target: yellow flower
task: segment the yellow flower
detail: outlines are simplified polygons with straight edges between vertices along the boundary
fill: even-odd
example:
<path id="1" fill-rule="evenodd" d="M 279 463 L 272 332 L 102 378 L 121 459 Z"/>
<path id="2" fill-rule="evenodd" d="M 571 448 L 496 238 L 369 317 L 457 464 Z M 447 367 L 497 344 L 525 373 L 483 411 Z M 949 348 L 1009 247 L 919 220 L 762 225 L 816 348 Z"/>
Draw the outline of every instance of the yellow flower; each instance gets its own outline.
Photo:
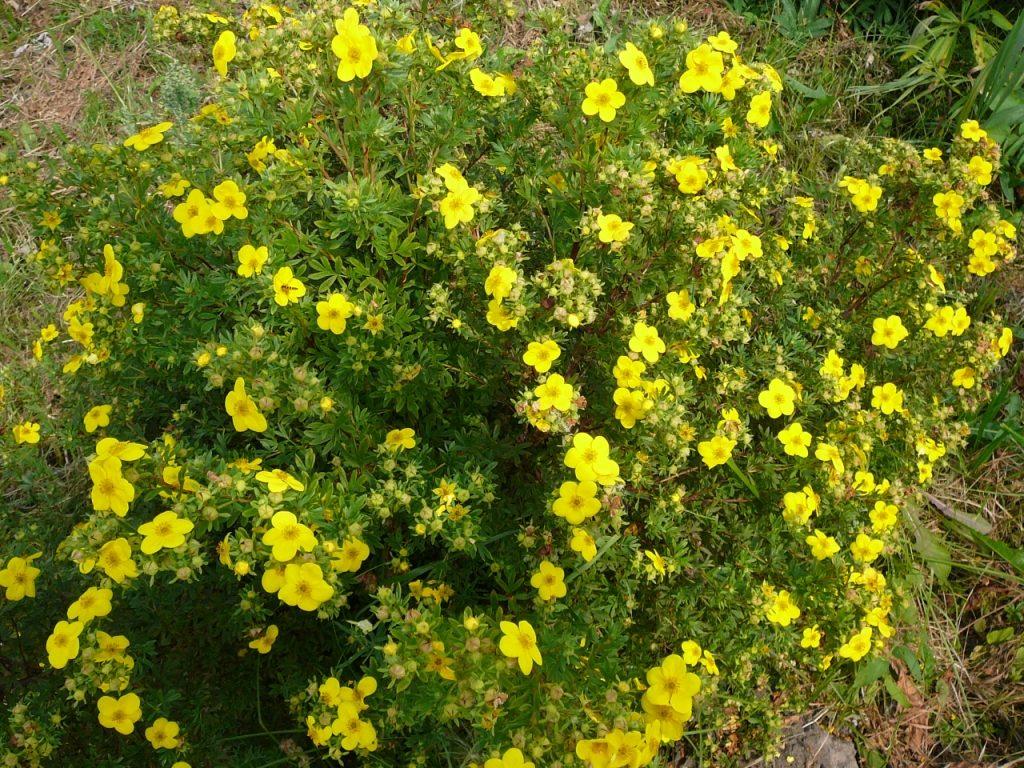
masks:
<path id="1" fill-rule="evenodd" d="M 720 435 L 716 435 L 712 439 L 698 443 L 698 451 L 708 469 L 727 463 L 731 458 L 732 452 L 736 445 L 736 441 Z"/>
<path id="2" fill-rule="evenodd" d="M 134 731 L 135 723 L 141 719 L 141 703 L 137 694 L 131 693 L 116 698 L 106 695 L 101 697 L 97 702 L 99 723 L 106 728 L 112 729 L 123 735 L 129 735 Z"/>
<path id="3" fill-rule="evenodd" d="M 759 404 L 764 407 L 770 417 L 774 419 L 785 415 L 790 417 L 795 411 L 796 390 L 778 378 L 773 378 L 769 384 L 768 388 L 760 393 L 758 397 Z"/>
<path id="4" fill-rule="evenodd" d="M 45 643 L 49 664 L 56 669 L 63 669 L 69 661 L 77 657 L 80 649 L 79 637 L 85 625 L 80 621 L 59 621 Z"/>
<path id="5" fill-rule="evenodd" d="M 116 458 L 120 461 L 131 462 L 142 458 L 145 454 L 145 448 L 143 444 L 117 440 L 116 438 L 108 437 L 100 440 L 96 447 L 96 459 Z"/>
<path id="6" fill-rule="evenodd" d="M 110 422 L 111 405 L 99 405 L 90 409 L 85 415 L 83 420 L 85 428 L 88 433 L 92 433 L 98 428 L 107 427 Z"/>
<path id="7" fill-rule="evenodd" d="M 738 167 L 735 163 L 731 153 L 730 147 L 726 144 L 715 148 L 714 152 L 720 167 L 723 172 L 738 170 Z"/>
<path id="8" fill-rule="evenodd" d="M 610 214 L 606 215 L 602 214 L 597 217 L 597 222 L 599 229 L 598 237 L 601 243 L 624 242 L 629 239 L 630 231 L 635 227 L 633 223 L 624 221 L 616 214 Z"/>
<path id="9" fill-rule="evenodd" d="M 765 612 L 766 618 L 771 622 L 783 626 L 789 626 L 792 621 L 798 618 L 801 614 L 800 610 L 793 601 L 790 594 L 787 590 L 780 590 L 765 607 Z"/>
<path id="10" fill-rule="evenodd" d="M 355 537 L 349 537 L 343 543 L 341 547 L 335 554 L 332 560 L 332 567 L 343 572 L 358 572 L 364 562 L 369 555 L 370 549 L 366 543 Z"/>
<path id="11" fill-rule="evenodd" d="M 833 537 L 829 536 L 819 529 L 816 529 L 813 534 L 806 537 L 805 541 L 811 549 L 812 556 L 818 560 L 822 560 L 830 557 L 839 552 L 840 548 L 838 543 Z"/>
<path id="12" fill-rule="evenodd" d="M 979 228 L 973 230 L 968 245 L 976 255 L 983 256 L 993 256 L 999 251 L 999 242 L 994 232 L 989 232 Z"/>
<path id="13" fill-rule="evenodd" d="M 644 556 L 650 561 L 652 570 L 660 575 L 665 575 L 667 572 L 667 562 L 665 558 L 654 550 L 644 550 Z"/>
<path id="14" fill-rule="evenodd" d="M 183 194 L 187 188 L 192 184 L 186 179 L 182 177 L 179 173 L 174 172 L 168 180 L 158 186 L 158 190 L 163 197 L 168 198 L 177 197 Z"/>
<path id="15" fill-rule="evenodd" d="M 112 590 L 104 588 L 90 587 L 75 601 L 68 608 L 67 615 L 70 620 L 76 620 L 86 624 L 94 618 L 103 617 L 109 615 L 112 609 Z"/>
<path id="16" fill-rule="evenodd" d="M 88 471 L 93 484 L 91 498 L 94 510 L 99 511 L 110 511 L 120 517 L 124 517 L 128 510 L 130 502 L 135 499 L 135 490 L 131 483 L 121 475 L 121 461 L 115 457 L 97 458 L 88 463 Z"/>
<path id="17" fill-rule="evenodd" d="M 876 559 L 881 553 L 884 547 L 884 543 L 881 540 L 875 539 L 861 532 L 850 546 L 851 553 L 855 561 L 865 563 L 869 563 Z"/>
<path id="18" fill-rule="evenodd" d="M 322 570 L 317 564 L 308 562 L 302 564 L 290 563 L 285 567 L 281 584 L 277 593 L 280 600 L 288 605 L 295 606 L 305 611 L 315 611 L 334 595 L 334 588 L 324 580 Z"/>
<path id="19" fill-rule="evenodd" d="M 805 486 L 801 491 L 787 492 L 783 498 L 783 517 L 787 522 L 800 525 L 806 524 L 812 514 L 819 508 L 819 497 L 810 486 Z"/>
<path id="20" fill-rule="evenodd" d="M 564 569 L 554 566 L 549 560 L 545 560 L 540 563 L 539 569 L 531 578 L 531 586 L 537 589 L 541 600 L 546 601 L 551 601 L 565 596 L 567 591 L 564 581 Z"/>
<path id="21" fill-rule="evenodd" d="M 542 342 L 530 342 L 527 349 L 522 358 L 523 362 L 533 367 L 537 373 L 545 373 L 549 371 L 553 362 L 559 358 L 561 354 L 561 350 L 555 341 L 549 339 Z"/>
<path id="22" fill-rule="evenodd" d="M 615 415 L 625 429 L 632 429 L 638 420 L 642 420 L 654 404 L 643 391 L 619 387 L 613 392 L 613 400 L 616 406 Z"/>
<path id="23" fill-rule="evenodd" d="M 482 44 L 479 36 L 468 27 L 462 27 L 453 42 L 460 52 L 454 52 L 447 57 L 446 64 L 453 60 L 473 60 L 480 57 L 483 52 Z"/>
<path id="24" fill-rule="evenodd" d="M 684 321 L 693 315 L 695 307 L 688 293 L 684 291 L 682 292 L 672 291 L 667 294 L 666 299 L 668 306 L 668 316 L 672 319 Z"/>
<path id="25" fill-rule="evenodd" d="M 671 654 L 664 658 L 660 665 L 650 668 L 645 675 L 649 686 L 646 695 L 652 703 L 662 706 L 669 706 L 679 712 L 688 714 L 692 707 L 692 699 L 700 690 L 701 685 L 700 680 L 696 675 L 688 671 L 683 657 L 677 654 Z"/>
<path id="26" fill-rule="evenodd" d="M 40 431 L 41 427 L 39 423 L 29 421 L 25 421 L 12 427 L 13 436 L 16 444 L 37 444 L 40 439 Z"/>
<path id="27" fill-rule="evenodd" d="M 971 119 L 961 124 L 961 136 L 969 141 L 977 143 L 988 137 L 986 131 L 982 128 L 977 120 Z"/>
<path id="28" fill-rule="evenodd" d="M 223 230 L 223 221 L 214 212 L 212 203 L 205 196 L 201 190 L 193 189 L 185 200 L 178 204 L 173 211 L 173 217 L 182 227 L 182 232 L 187 239 L 199 234 L 220 234 Z"/>
<path id="29" fill-rule="evenodd" d="M 796 456 L 806 458 L 809 454 L 808 449 L 812 440 L 812 435 L 803 429 L 802 425 L 798 422 L 794 422 L 778 433 L 778 439 L 782 444 L 787 455 Z"/>
<path id="30" fill-rule="evenodd" d="M 949 333 L 958 336 L 962 335 L 971 324 L 971 319 L 964 307 L 960 306 L 953 307 L 948 306 L 937 308 L 925 323 L 925 327 L 940 338 L 944 337 Z"/>
<path id="31" fill-rule="evenodd" d="M 482 95 L 488 97 L 501 97 L 506 95 L 506 80 L 502 75 L 494 76 L 490 75 L 484 72 L 479 68 L 472 68 L 469 73 L 470 78 L 473 88 Z"/>
<path id="32" fill-rule="evenodd" d="M 845 470 L 845 465 L 838 447 L 832 444 L 820 441 L 815 451 L 815 458 L 824 463 L 830 464 L 835 473 L 842 474 Z"/>
<path id="33" fill-rule="evenodd" d="M 893 413 L 901 413 L 903 410 L 903 392 L 894 384 L 890 382 L 882 385 L 873 387 L 871 404 L 873 408 L 877 408 L 885 415 L 890 415 Z"/>
<path id="34" fill-rule="evenodd" d="M 896 315 L 891 315 L 886 318 L 876 318 L 873 322 L 873 333 L 871 339 L 871 343 L 877 346 L 884 346 L 890 349 L 894 349 L 910 334 L 903 325 L 900 317 Z"/>
<path id="35" fill-rule="evenodd" d="M 585 530 L 581 528 L 573 528 L 570 543 L 570 548 L 574 551 L 579 553 L 585 562 L 589 562 L 595 557 L 597 552 L 596 543 L 592 536 Z"/>
<path id="36" fill-rule="evenodd" d="M 131 557 L 131 548 L 127 539 L 120 537 L 104 544 L 99 551 L 97 558 L 97 563 L 107 576 L 117 583 L 123 583 L 126 579 L 136 577 L 138 573 L 137 567 Z"/>
<path id="37" fill-rule="evenodd" d="M 294 276 L 290 267 L 285 266 L 278 269 L 273 278 L 274 299 L 276 304 L 283 307 L 291 303 L 297 303 L 306 292 L 305 286 L 299 279 Z"/>
<path id="38" fill-rule="evenodd" d="M 643 356 L 645 360 L 651 363 L 657 362 L 661 354 L 665 352 L 666 348 L 664 341 L 660 338 L 657 328 L 638 320 L 634 326 L 632 335 L 629 341 L 629 349 Z"/>
<path id="39" fill-rule="evenodd" d="M 231 416 L 234 429 L 239 432 L 250 430 L 261 433 L 267 429 L 267 420 L 260 411 L 255 401 L 246 393 L 244 378 L 238 377 L 235 382 L 233 390 L 226 395 L 225 402 L 225 409 L 228 415 Z"/>
<path id="40" fill-rule="evenodd" d="M 936 147 L 924 149 L 922 155 L 927 162 L 935 163 L 940 161 L 942 157 L 942 150 Z"/>
<path id="41" fill-rule="evenodd" d="M 838 185 L 846 189 L 855 208 L 864 213 L 875 211 L 881 195 L 882 188 L 865 180 L 846 175 Z"/>
<path id="42" fill-rule="evenodd" d="M 965 389 L 970 389 L 974 387 L 976 382 L 976 372 L 974 368 L 967 366 L 956 369 L 952 375 L 951 382 L 954 387 L 962 387 Z"/>
<path id="43" fill-rule="evenodd" d="M 18 556 L 10 558 L 5 568 L 0 569 L 0 587 L 4 587 L 6 600 L 18 601 L 27 597 L 33 599 L 36 595 L 35 581 L 41 571 L 30 564 L 32 561 L 42 556 L 40 552 L 25 558 Z"/>
<path id="44" fill-rule="evenodd" d="M 529 675 L 532 670 L 534 664 L 542 665 L 542 656 L 537 645 L 535 631 L 529 622 L 520 620 L 517 624 L 510 621 L 502 621 L 499 626 L 503 635 L 499 643 L 499 649 L 505 657 L 516 659 L 523 675 Z"/>
<path id="45" fill-rule="evenodd" d="M 247 218 L 248 212 L 245 206 L 246 195 L 233 180 L 227 179 L 213 188 L 213 199 L 217 202 L 211 202 L 212 211 L 220 220 L 226 220 L 232 217 L 242 220 Z"/>
<path id="46" fill-rule="evenodd" d="M 526 760 L 521 750 L 517 748 L 509 748 L 500 758 L 496 757 L 488 759 L 484 764 L 484 768 L 535 768 L 534 763 Z"/>
<path id="47" fill-rule="evenodd" d="M 342 19 L 334 22 L 336 33 L 331 42 L 331 50 L 338 59 L 337 78 L 343 82 L 349 82 L 356 78 L 365 78 L 370 74 L 374 61 L 379 57 L 376 43 L 368 27 L 360 23 L 358 13 L 355 9 L 350 7 L 345 11 Z"/>
<path id="48" fill-rule="evenodd" d="M 959 230 L 959 224 L 962 207 L 965 201 L 962 196 L 955 192 L 937 192 L 933 197 L 933 203 L 935 207 L 937 217 L 942 221 L 955 230 Z"/>
<path id="49" fill-rule="evenodd" d="M 154 145 L 163 141 L 164 135 L 173 125 L 173 123 L 165 121 L 152 126 L 148 127 L 129 137 L 123 142 L 123 146 L 133 148 L 140 152 L 145 150 Z"/>
<path id="50" fill-rule="evenodd" d="M 641 360 L 634 360 L 624 355 L 618 357 L 617 361 L 612 372 L 619 387 L 639 387 L 642 383 L 642 377 L 647 368 Z"/>
<path id="51" fill-rule="evenodd" d="M 385 447 L 392 452 L 399 452 L 405 450 L 414 448 L 416 444 L 415 437 L 415 432 L 412 428 L 390 429 L 385 438 Z"/>
<path id="52" fill-rule="evenodd" d="M 144 554 L 153 554 L 164 548 L 173 549 L 185 543 L 185 535 L 193 530 L 194 525 L 190 520 L 181 518 L 173 511 L 166 511 L 159 514 L 151 521 L 140 526 L 138 531 L 144 538 L 139 547 Z"/>
<path id="53" fill-rule="evenodd" d="M 272 493 L 282 493 L 289 489 L 300 492 L 305 489 L 305 485 L 284 470 L 278 469 L 272 470 L 262 470 L 256 474 L 255 479 L 267 485 L 268 491 Z"/>
<path id="54" fill-rule="evenodd" d="M 237 274 L 242 277 L 251 277 L 258 274 L 262 274 L 263 268 L 268 258 L 268 248 L 264 246 L 255 247 L 247 243 L 240 248 L 237 255 L 239 265 L 237 268 Z"/>
<path id="55" fill-rule="evenodd" d="M 593 437 L 586 433 L 580 432 L 573 437 L 572 446 L 565 455 L 564 462 L 567 467 L 575 470 L 575 475 L 580 482 L 593 481 L 605 486 L 611 486 L 618 482 L 619 476 L 619 465 L 609 457 L 610 448 L 606 439 L 601 436 Z"/>
<path id="56" fill-rule="evenodd" d="M 538 407 L 543 411 L 553 408 L 561 412 L 566 412 L 571 408 L 574 392 L 572 385 L 566 382 L 561 374 L 555 373 L 550 375 L 540 384 L 535 388 L 534 393 L 537 398 Z"/>
<path id="57" fill-rule="evenodd" d="M 105 632 L 97 630 L 95 634 L 97 645 L 97 650 L 94 657 L 95 661 L 101 663 L 114 660 L 125 662 L 130 662 L 130 657 L 125 653 L 130 644 L 128 639 L 122 635 L 112 636 Z"/>
<path id="58" fill-rule="evenodd" d="M 687 194 L 696 194 L 702 190 L 710 176 L 705 169 L 703 159 L 696 157 L 688 157 L 671 164 L 670 171 L 674 176 L 680 192 Z"/>
<path id="59" fill-rule="evenodd" d="M 840 648 L 838 652 L 839 656 L 849 659 L 853 661 L 858 661 L 862 658 L 871 650 L 872 644 L 872 630 L 870 626 L 865 626 L 858 632 L 852 635 Z"/>
<path id="60" fill-rule="evenodd" d="M 353 316 L 357 307 L 342 294 L 330 293 L 324 301 L 317 302 L 316 309 L 318 315 L 317 322 L 318 327 L 339 335 L 345 331 L 348 319 Z"/>
<path id="61" fill-rule="evenodd" d="M 719 92 L 726 101 L 730 101 L 734 100 L 738 91 L 746 85 L 746 72 L 744 68 L 740 66 L 733 66 L 724 72 L 721 88 Z"/>
<path id="62" fill-rule="evenodd" d="M 967 171 L 968 175 L 974 183 L 980 186 L 987 186 L 992 183 L 992 178 L 993 164 L 981 156 L 973 156 L 968 163 Z"/>
<path id="63" fill-rule="evenodd" d="M 712 45 L 702 44 L 694 50 L 688 53 L 686 59 L 687 70 L 680 76 L 679 85 L 680 89 L 686 93 L 693 93 L 701 89 L 710 93 L 715 93 L 721 91 L 725 66 L 722 53 L 713 49 Z"/>
<path id="64" fill-rule="evenodd" d="M 637 85 L 654 85 L 654 77 L 646 55 L 631 42 L 627 42 L 625 48 L 617 54 L 620 62 L 627 70 L 630 80 Z"/>
<path id="65" fill-rule="evenodd" d="M 897 524 L 899 511 L 895 504 L 887 503 L 880 500 L 876 502 L 869 514 L 872 524 L 872 530 L 876 533 L 884 533 L 892 528 Z"/>
<path id="66" fill-rule="evenodd" d="M 766 91 L 755 95 L 751 100 L 749 108 L 745 118 L 747 123 L 760 128 L 766 128 L 771 119 L 772 100 L 771 93 Z"/>
<path id="67" fill-rule="evenodd" d="M 155 749 L 175 749 L 179 747 L 181 743 L 179 739 L 180 727 L 177 722 L 167 720 L 166 718 L 160 717 L 155 720 L 145 731 L 145 737 Z"/>
<path id="68" fill-rule="evenodd" d="M 476 188 L 463 182 L 463 185 L 451 190 L 441 201 L 439 205 L 439 211 L 443 216 L 446 229 L 452 229 L 459 224 L 471 222 L 475 213 L 473 205 L 479 201 L 482 196 Z"/>
<path id="69" fill-rule="evenodd" d="M 725 53 L 732 54 L 737 50 L 738 44 L 733 40 L 728 32 L 724 30 L 716 34 L 708 37 L 707 40 L 715 50 Z"/>
<path id="70" fill-rule="evenodd" d="M 260 636 L 248 643 L 248 647 L 257 651 L 261 654 L 268 654 L 271 650 L 273 645 L 279 634 L 279 629 L 277 625 L 271 624 L 266 629 Z"/>
<path id="71" fill-rule="evenodd" d="M 497 300 L 500 301 L 509 296 L 518 278 L 518 274 L 515 270 L 503 265 L 498 264 L 492 267 L 485 281 L 484 286 L 485 293 Z"/>
<path id="72" fill-rule="evenodd" d="M 803 630 L 800 646 L 804 648 L 819 648 L 822 635 L 817 625 L 812 626 Z"/>
<path id="73" fill-rule="evenodd" d="M 410 32 L 397 40 L 395 46 L 398 51 L 404 54 L 412 54 L 416 49 L 415 36 L 415 32 Z"/>
<path id="74" fill-rule="evenodd" d="M 602 81 L 594 81 L 585 86 L 585 98 L 582 104 L 583 115 L 592 116 L 597 115 L 602 122 L 610 122 L 614 120 L 617 110 L 625 104 L 625 95 L 618 91 L 616 81 L 611 78 L 607 78 Z"/>
<path id="75" fill-rule="evenodd" d="M 235 57 L 237 52 L 236 45 L 236 37 L 234 33 L 230 31 L 223 31 L 219 36 L 214 45 L 212 51 L 213 62 L 216 70 L 222 77 L 226 77 L 227 73 L 227 66 Z"/>
<path id="76" fill-rule="evenodd" d="M 294 513 L 282 510 L 275 513 L 271 519 L 271 527 L 262 535 L 262 543 L 272 548 L 272 555 L 274 559 L 283 562 L 292 560 L 299 550 L 307 552 L 313 550 L 317 544 L 317 540 L 311 529 L 298 521 Z"/>
<path id="77" fill-rule="evenodd" d="M 561 484 L 559 491 L 559 498 L 552 503 L 552 510 L 555 515 L 564 519 L 571 524 L 576 525 L 597 514 L 601 508 L 601 501 L 596 497 L 597 491 L 597 484 L 590 480 L 578 482 L 567 481 Z"/>

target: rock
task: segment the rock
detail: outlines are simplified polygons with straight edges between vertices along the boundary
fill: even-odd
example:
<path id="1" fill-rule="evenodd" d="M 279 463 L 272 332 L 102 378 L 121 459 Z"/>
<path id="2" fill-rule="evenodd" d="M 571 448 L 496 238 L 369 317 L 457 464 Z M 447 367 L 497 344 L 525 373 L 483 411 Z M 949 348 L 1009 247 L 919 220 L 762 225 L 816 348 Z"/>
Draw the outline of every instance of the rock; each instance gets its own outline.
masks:
<path id="1" fill-rule="evenodd" d="M 851 741 L 831 735 L 816 724 L 802 725 L 798 724 L 786 729 L 782 753 L 768 764 L 771 768 L 859 768 L 855 746 Z"/>

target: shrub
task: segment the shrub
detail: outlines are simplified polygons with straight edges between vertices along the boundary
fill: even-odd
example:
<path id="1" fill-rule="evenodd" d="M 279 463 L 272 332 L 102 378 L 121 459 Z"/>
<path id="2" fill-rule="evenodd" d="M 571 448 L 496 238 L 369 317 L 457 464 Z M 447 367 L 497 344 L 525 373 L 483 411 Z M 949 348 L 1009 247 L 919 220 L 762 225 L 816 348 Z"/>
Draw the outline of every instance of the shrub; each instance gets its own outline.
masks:
<path id="1" fill-rule="evenodd" d="M 999 148 L 972 122 L 942 154 L 893 140 L 841 141 L 824 176 L 788 167 L 774 140 L 782 80 L 768 64 L 749 63 L 728 33 L 699 34 L 672 22 L 629 29 L 602 44 L 580 45 L 551 13 L 518 46 L 387 4 L 352 10 L 329 4 L 299 14 L 261 5 L 238 17 L 160 9 L 158 31 L 199 40 L 212 51 L 217 83 L 192 120 L 147 122 L 121 145 L 70 146 L 53 164 L 3 157 L 5 194 L 36 226 L 35 263 L 71 301 L 35 343 L 35 357 L 60 396 L 48 411 L 8 372 L 4 459 L 10 472 L 1 612 L 35 639 L 13 674 L 6 764 L 33 764 L 56 748 L 69 760 L 249 765 L 250 740 L 286 733 L 285 708 L 302 732 L 282 744 L 286 760 L 357 753 L 369 764 L 645 765 L 678 739 L 727 761 L 741 749 L 770 749 L 784 711 L 829 699 L 867 657 L 883 656 L 900 621 L 914 620 L 902 588 L 918 569 L 905 535 L 931 474 L 964 443 L 963 415 L 984 400 L 1013 334 L 973 302 L 1015 253 L 1016 232 L 988 196 Z M 66 515 L 39 501 L 57 483 Z M 68 455 L 67 481 L 54 465 Z"/>

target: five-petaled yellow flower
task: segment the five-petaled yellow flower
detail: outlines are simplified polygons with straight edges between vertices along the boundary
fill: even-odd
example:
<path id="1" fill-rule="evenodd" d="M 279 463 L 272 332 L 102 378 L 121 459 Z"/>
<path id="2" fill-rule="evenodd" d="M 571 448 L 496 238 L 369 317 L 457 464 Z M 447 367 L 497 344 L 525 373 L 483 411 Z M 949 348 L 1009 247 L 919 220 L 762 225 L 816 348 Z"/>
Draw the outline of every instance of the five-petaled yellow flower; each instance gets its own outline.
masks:
<path id="1" fill-rule="evenodd" d="M 306 292 L 306 287 L 293 273 L 290 267 L 285 266 L 278 269 L 273 278 L 274 302 L 280 306 L 286 306 L 292 303 L 297 303 Z"/>
<path id="2" fill-rule="evenodd" d="M 147 127 L 124 140 L 123 146 L 133 148 L 140 152 L 163 141 L 165 133 L 173 126 L 172 122 L 165 121 L 155 125 Z M 181 194 L 182 190 L 177 193 Z"/>
<path id="3" fill-rule="evenodd" d="M 259 409 L 256 403 L 246 392 L 244 378 L 238 377 L 235 382 L 233 390 L 228 393 L 225 400 L 225 408 L 228 415 L 232 417 L 233 426 L 236 431 L 241 432 L 249 430 L 261 433 L 267 429 L 267 423 L 266 419 Z"/>
<path id="4" fill-rule="evenodd" d="M 99 723 L 106 728 L 112 729 L 123 735 L 129 735 L 134 731 L 135 725 L 141 718 L 141 701 L 137 694 L 129 693 L 117 698 L 107 695 L 100 697 L 97 703 Z"/>
<path id="5" fill-rule="evenodd" d="M 331 48 L 334 54 L 339 60 L 337 71 L 338 80 L 349 82 L 356 78 L 365 78 L 370 74 L 374 61 L 379 57 L 376 43 L 368 27 L 360 23 L 358 13 L 355 9 L 350 7 L 345 11 L 343 18 L 334 22 L 336 33 L 331 42 Z"/>
<path id="6" fill-rule="evenodd" d="M 618 91 L 616 80 L 608 77 L 602 81 L 595 81 L 588 84 L 585 88 L 585 98 L 582 104 L 582 110 L 585 115 L 590 116 L 596 115 L 604 122 L 610 122 L 615 119 L 616 111 L 624 105 L 626 100 L 625 95 Z"/>
<path id="7" fill-rule="evenodd" d="M 219 36 L 214 45 L 212 50 L 212 54 L 215 70 L 224 78 L 227 74 L 227 66 L 235 57 L 237 52 L 236 45 L 236 37 L 234 33 L 230 31 L 223 31 Z"/>
<path id="8" fill-rule="evenodd" d="M 510 621 L 502 621 L 499 626 L 503 635 L 499 643 L 499 648 L 502 654 L 517 661 L 521 672 L 525 675 L 529 675 L 533 668 L 534 664 L 542 665 L 542 656 L 538 647 L 536 634 L 531 624 L 526 621 L 520 621 L 516 624 Z"/>

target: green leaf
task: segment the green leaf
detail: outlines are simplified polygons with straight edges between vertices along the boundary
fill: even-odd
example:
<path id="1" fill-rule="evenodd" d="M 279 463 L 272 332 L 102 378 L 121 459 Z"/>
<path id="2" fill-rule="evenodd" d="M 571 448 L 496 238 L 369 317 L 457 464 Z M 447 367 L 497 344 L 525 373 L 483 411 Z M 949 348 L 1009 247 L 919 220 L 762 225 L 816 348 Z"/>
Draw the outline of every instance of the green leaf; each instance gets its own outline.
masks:
<path id="1" fill-rule="evenodd" d="M 889 663 L 886 659 L 877 657 L 860 666 L 854 679 L 853 684 L 853 689 L 861 689 L 877 681 L 887 674 L 889 669 Z"/>
<path id="2" fill-rule="evenodd" d="M 989 645 L 994 645 L 1002 643 L 1014 637 L 1016 633 L 1012 627 L 1007 627 L 988 632 L 986 636 L 986 643 Z"/>
<path id="3" fill-rule="evenodd" d="M 977 542 L 1002 559 L 1012 567 L 1020 574 L 1024 575 L 1024 550 L 1014 548 L 1002 542 L 991 537 L 973 530 L 969 530 L 969 535 Z"/>
<path id="4" fill-rule="evenodd" d="M 899 687 L 891 675 L 887 674 L 883 681 L 886 689 L 890 696 L 898 703 L 900 707 L 905 709 L 910 707 L 911 703 L 909 699 L 906 695 Z"/>
<path id="5" fill-rule="evenodd" d="M 923 679 L 921 666 L 916 657 L 912 649 L 905 645 L 900 645 L 893 649 L 893 654 L 901 660 L 907 667 L 912 677 L 919 682 Z"/>
<path id="6" fill-rule="evenodd" d="M 919 520 L 915 512 L 907 509 L 907 513 L 915 533 L 915 548 L 922 556 L 935 577 L 942 583 L 947 582 L 952 566 L 952 559 L 950 553 L 941 537 L 930 530 Z"/>
<path id="7" fill-rule="evenodd" d="M 820 86 L 816 88 L 812 88 L 787 75 L 784 81 L 798 93 L 806 98 L 815 99 L 815 100 L 828 98 L 828 94 Z"/>

